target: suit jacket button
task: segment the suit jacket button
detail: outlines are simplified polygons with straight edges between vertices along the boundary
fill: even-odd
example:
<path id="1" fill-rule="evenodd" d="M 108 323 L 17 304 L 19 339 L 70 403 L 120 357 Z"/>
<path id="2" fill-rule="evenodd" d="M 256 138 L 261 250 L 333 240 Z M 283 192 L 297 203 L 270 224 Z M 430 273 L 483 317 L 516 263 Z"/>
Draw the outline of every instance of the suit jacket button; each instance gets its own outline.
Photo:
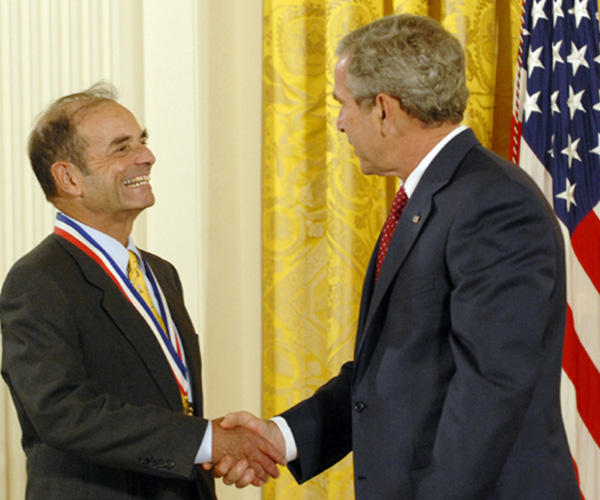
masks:
<path id="1" fill-rule="evenodd" d="M 354 406 L 354 410 L 358 413 L 362 413 L 366 408 L 367 407 L 365 403 L 361 402 L 357 402 Z"/>

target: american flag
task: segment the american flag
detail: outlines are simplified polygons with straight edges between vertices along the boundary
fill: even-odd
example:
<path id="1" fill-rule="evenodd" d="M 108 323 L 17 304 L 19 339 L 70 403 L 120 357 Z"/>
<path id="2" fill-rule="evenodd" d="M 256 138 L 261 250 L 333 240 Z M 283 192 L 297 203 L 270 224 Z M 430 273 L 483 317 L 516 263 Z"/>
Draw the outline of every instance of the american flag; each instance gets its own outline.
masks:
<path id="1" fill-rule="evenodd" d="M 563 359 L 561 402 L 571 451 L 578 473 L 582 498 L 589 500 L 600 500 L 600 193 L 600 39 L 596 0 L 523 0 L 521 37 L 517 66 L 511 149 L 511 159 L 529 173 L 541 187 L 554 209 L 563 230 L 567 252 L 567 321 Z"/>

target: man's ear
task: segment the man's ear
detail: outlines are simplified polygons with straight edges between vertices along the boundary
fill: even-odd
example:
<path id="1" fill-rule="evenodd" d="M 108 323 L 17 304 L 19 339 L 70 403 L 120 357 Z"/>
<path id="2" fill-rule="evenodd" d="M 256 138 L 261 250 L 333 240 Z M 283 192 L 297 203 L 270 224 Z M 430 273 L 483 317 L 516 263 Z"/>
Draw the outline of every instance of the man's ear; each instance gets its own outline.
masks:
<path id="1" fill-rule="evenodd" d="M 51 174 L 53 178 L 59 195 L 62 193 L 70 197 L 77 197 L 81 196 L 83 192 L 81 179 L 83 175 L 80 169 L 70 162 L 61 162 L 63 161 L 54 163 L 51 167 Z"/>
<path id="2" fill-rule="evenodd" d="M 399 105 L 399 101 L 389 95 L 384 93 L 381 93 L 376 96 L 375 103 L 376 112 L 378 113 L 381 126 L 381 132 L 384 137 L 389 135 L 392 129 L 394 122 L 394 118 L 397 112 Z"/>

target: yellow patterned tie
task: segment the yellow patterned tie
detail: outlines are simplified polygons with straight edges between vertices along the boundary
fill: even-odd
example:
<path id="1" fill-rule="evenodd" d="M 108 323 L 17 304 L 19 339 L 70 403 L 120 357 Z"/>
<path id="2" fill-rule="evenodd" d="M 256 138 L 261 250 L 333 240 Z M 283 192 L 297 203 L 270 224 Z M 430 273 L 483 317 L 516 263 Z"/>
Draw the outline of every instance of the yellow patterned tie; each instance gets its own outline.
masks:
<path id="1" fill-rule="evenodd" d="M 155 308 L 145 282 L 144 276 L 139 264 L 137 256 L 133 251 L 129 250 L 129 255 L 128 276 L 132 284 L 133 284 L 140 295 L 149 307 L 158 321 L 165 333 L 166 333 L 165 323 L 159 313 Z"/>
<path id="2" fill-rule="evenodd" d="M 129 250 L 129 254 L 128 277 L 140 295 L 150 308 L 156 318 L 166 334 L 167 332 L 163 319 L 155 308 L 145 282 L 144 276 L 140 267 L 137 256 L 133 251 Z M 184 413 L 188 415 L 194 415 L 194 408 L 188 397 L 185 393 L 180 391 Z"/>

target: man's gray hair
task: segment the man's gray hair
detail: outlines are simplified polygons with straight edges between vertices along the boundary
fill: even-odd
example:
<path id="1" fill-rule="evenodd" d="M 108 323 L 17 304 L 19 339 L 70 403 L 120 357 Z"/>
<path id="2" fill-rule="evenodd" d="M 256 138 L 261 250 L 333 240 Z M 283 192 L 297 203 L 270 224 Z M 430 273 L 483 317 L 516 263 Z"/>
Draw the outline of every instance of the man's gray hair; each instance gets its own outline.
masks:
<path id="1" fill-rule="evenodd" d="M 427 126 L 433 127 L 445 123 L 459 123 L 463 118 L 469 94 L 466 84 L 464 52 L 458 40 L 437 22 L 427 17 L 404 14 L 384 17 L 350 33 L 339 42 L 337 56 L 348 56 L 347 86 L 359 104 L 373 105 L 378 94 L 383 93 L 399 99 L 402 109 L 410 115 L 419 119 Z"/>

